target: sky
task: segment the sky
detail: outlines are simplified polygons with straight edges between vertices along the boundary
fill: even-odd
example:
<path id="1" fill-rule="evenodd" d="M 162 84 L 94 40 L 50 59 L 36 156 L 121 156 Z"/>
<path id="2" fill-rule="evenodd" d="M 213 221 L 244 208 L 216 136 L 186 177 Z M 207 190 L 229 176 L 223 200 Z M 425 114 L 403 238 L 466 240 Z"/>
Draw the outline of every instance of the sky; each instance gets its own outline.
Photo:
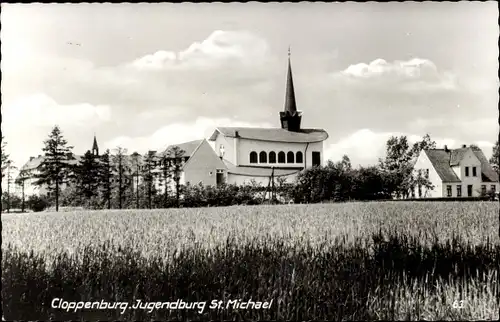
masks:
<path id="1" fill-rule="evenodd" d="M 302 127 L 324 128 L 330 136 L 324 144 L 325 159 L 337 161 L 346 153 L 355 166 L 374 164 L 385 152 L 385 144 L 390 135 L 406 135 L 412 143 L 428 133 L 441 146 L 458 147 L 464 144 L 478 144 L 489 158 L 499 132 L 498 119 L 498 8 L 495 1 L 485 2 L 295 3 L 125 4 L 2 4 L 1 54 L 2 132 L 7 142 L 7 151 L 16 165 L 21 166 L 32 156 L 42 154 L 43 143 L 54 125 L 58 124 L 74 153 L 81 154 L 91 148 L 95 132 L 101 151 L 122 146 L 130 152 L 162 151 L 166 146 L 210 136 L 217 126 L 280 127 L 279 112 L 284 108 L 288 47 L 290 46 L 297 107 L 303 111 Z"/>

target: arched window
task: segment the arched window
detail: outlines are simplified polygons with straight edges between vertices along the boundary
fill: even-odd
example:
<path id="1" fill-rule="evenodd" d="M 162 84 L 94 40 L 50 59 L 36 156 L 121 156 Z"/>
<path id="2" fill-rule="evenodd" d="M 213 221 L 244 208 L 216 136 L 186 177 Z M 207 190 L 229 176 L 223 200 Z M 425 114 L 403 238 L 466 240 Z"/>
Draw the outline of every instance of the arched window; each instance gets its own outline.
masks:
<path id="1" fill-rule="evenodd" d="M 269 154 L 269 163 L 276 163 L 276 153 L 273 151 L 272 150 Z"/>
<path id="2" fill-rule="evenodd" d="M 296 163 L 303 163 L 303 155 L 301 151 L 298 151 L 296 154 Z"/>
<path id="3" fill-rule="evenodd" d="M 294 163 L 294 153 L 291 151 L 290 150 L 287 154 L 287 163 Z"/>
<path id="4" fill-rule="evenodd" d="M 253 150 L 250 154 L 250 163 L 258 163 L 257 153 L 254 151 Z"/>
<path id="5" fill-rule="evenodd" d="M 261 151 L 259 155 L 259 162 L 262 163 L 267 163 L 267 153 L 265 151 Z"/>
<path id="6" fill-rule="evenodd" d="M 282 151 L 281 150 L 278 154 L 278 163 L 285 163 L 285 153 Z"/>

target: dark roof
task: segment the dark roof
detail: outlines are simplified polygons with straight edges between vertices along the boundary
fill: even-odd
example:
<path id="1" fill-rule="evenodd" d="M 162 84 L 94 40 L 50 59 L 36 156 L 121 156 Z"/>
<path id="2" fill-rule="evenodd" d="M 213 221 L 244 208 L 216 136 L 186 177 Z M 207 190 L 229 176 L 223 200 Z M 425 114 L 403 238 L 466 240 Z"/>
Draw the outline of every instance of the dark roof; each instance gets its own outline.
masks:
<path id="1" fill-rule="evenodd" d="M 429 159 L 443 182 L 461 182 L 461 181 L 452 169 L 452 166 L 458 165 L 468 150 L 471 149 L 481 163 L 481 171 L 482 181 L 487 182 L 498 182 L 498 175 L 491 166 L 483 153 L 480 149 L 467 147 L 453 150 L 435 149 L 429 149 L 425 151 Z"/>
<path id="2" fill-rule="evenodd" d="M 43 161 L 44 160 L 44 156 L 39 156 L 41 157 L 36 157 L 31 160 L 27 161 L 21 168 L 20 170 L 22 171 L 24 170 L 26 171 L 35 169 L 39 167 Z"/>
<path id="3" fill-rule="evenodd" d="M 33 170 L 37 168 L 41 165 L 45 158 L 45 156 L 38 156 L 40 157 L 35 157 L 31 160 L 27 161 L 21 168 L 20 170 L 25 171 Z M 69 164 L 76 164 L 81 160 L 82 156 L 77 155 L 73 155 L 73 159 L 68 161 Z"/>
<path id="4" fill-rule="evenodd" d="M 276 142 L 307 143 L 321 142 L 327 139 L 328 135 L 326 131 L 322 129 L 302 129 L 298 132 L 289 131 L 281 128 L 269 128 L 235 127 L 218 127 L 209 139 L 214 142 L 219 132 L 220 133 L 227 137 L 236 137 L 236 132 L 238 132 L 238 137 L 247 139 Z"/>
<path id="5" fill-rule="evenodd" d="M 179 147 L 180 149 L 184 151 L 183 157 L 191 157 L 193 153 L 200 144 L 202 143 L 203 139 L 199 140 L 195 140 L 178 144 L 173 144 L 168 146 L 160 155 L 164 155 L 167 151 L 171 149 L 175 146 Z"/>
<path id="6" fill-rule="evenodd" d="M 430 149 L 425 151 L 433 166 L 443 182 L 461 182 L 461 181 L 450 166 L 451 154 L 450 152 L 443 149 Z"/>
<path id="7" fill-rule="evenodd" d="M 459 165 L 460 162 L 463 158 L 466 153 L 469 149 L 470 148 L 462 148 L 458 149 L 450 150 L 451 155 L 450 158 L 450 165 L 453 166 Z"/>
<path id="8" fill-rule="evenodd" d="M 485 182 L 498 182 L 499 180 L 498 173 L 494 170 L 482 151 L 483 150 L 477 149 L 472 149 L 477 158 L 480 160 L 481 164 L 482 181 Z"/>

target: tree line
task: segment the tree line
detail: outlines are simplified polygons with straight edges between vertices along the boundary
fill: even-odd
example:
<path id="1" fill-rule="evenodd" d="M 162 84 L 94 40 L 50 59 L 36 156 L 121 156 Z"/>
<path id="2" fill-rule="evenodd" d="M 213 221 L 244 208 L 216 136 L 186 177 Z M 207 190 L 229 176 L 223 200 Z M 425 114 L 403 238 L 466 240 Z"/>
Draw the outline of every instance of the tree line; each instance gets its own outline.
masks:
<path id="1" fill-rule="evenodd" d="M 77 161 L 59 128 L 55 126 L 44 144 L 44 158 L 35 174 L 22 169 L 15 183 L 22 187 L 22 198 L 8 192 L 2 195 L 2 207 L 19 208 L 43 209 L 50 205 L 58 211 L 60 206 L 81 207 L 92 209 L 156 208 L 179 207 L 222 206 L 238 204 L 261 204 L 267 202 L 280 202 L 311 203 L 326 201 L 370 200 L 400 198 L 425 197 L 425 192 L 434 188 L 426 173 L 414 169 L 415 162 L 422 150 L 436 148 L 436 144 L 427 133 L 422 140 L 411 145 L 406 136 L 390 137 L 386 143 L 385 158 L 379 159 L 378 164 L 372 166 L 353 168 L 348 156 L 344 155 L 341 161 L 337 162 L 330 161 L 324 166 L 309 168 L 301 172 L 293 183 L 288 183 L 277 177 L 272 194 L 269 187 L 261 186 L 254 181 L 242 186 L 225 184 L 215 187 L 199 185 L 181 185 L 180 181 L 185 152 L 176 146 L 161 154 L 151 151 L 142 156 L 136 152 L 128 156 L 126 148 L 118 147 L 112 153 L 107 149 L 103 155 L 95 155 L 89 150 Z M 25 181 L 35 177 L 35 185 L 46 187 L 48 194 L 43 196 L 30 196 L 25 206 L 24 189 Z M 2 178 L 6 175 L 9 181 L 12 166 L 8 156 L 5 152 L 5 143 L 2 136 Z M 499 172 L 499 143 L 497 139 L 490 161 L 495 171 Z"/>

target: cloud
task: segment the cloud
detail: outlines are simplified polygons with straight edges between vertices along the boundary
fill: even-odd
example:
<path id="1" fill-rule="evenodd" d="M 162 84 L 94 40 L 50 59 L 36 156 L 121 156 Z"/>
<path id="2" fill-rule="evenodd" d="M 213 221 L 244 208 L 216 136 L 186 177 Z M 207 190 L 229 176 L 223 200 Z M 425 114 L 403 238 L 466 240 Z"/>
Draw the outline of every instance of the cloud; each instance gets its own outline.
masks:
<path id="1" fill-rule="evenodd" d="M 354 64 L 349 66 L 344 70 L 334 74 L 334 78 L 339 79 L 351 85 L 371 86 L 377 88 L 384 88 L 391 91 L 398 90 L 402 90 L 410 92 L 426 91 L 455 90 L 459 85 L 456 78 L 452 73 L 440 71 L 433 62 L 427 59 L 415 58 L 407 61 L 395 61 L 390 63 L 382 59 L 377 59 L 367 64 L 363 63 Z M 391 85 L 391 87 L 386 86 Z"/>
<path id="2" fill-rule="evenodd" d="M 237 121 L 227 118 L 213 118 L 198 117 L 195 121 L 191 122 L 174 123 L 160 128 L 150 135 L 137 137 L 121 136 L 115 138 L 104 143 L 104 148 L 112 150 L 119 146 L 126 148 L 130 152 L 136 151 L 142 154 L 150 150 L 154 150 L 161 151 L 165 150 L 168 145 L 181 143 L 185 142 L 209 137 L 217 126 L 269 127 L 273 125 L 266 123 L 253 123 Z"/>
<path id="3" fill-rule="evenodd" d="M 43 93 L 38 93 L 33 95 L 20 99 L 2 108 L 3 123 L 6 127 L 15 129 L 24 128 L 27 130 L 34 126 L 52 126 L 56 124 L 62 125 L 79 126 L 84 126 L 90 122 L 94 122 L 109 121 L 111 117 L 111 107 L 104 105 L 92 105 L 88 103 L 82 103 L 67 105 L 58 104 L 55 100 Z"/>
<path id="4" fill-rule="evenodd" d="M 409 133 L 393 132 L 375 132 L 369 129 L 361 129 L 341 139 L 336 142 L 325 146 L 325 160 L 340 161 L 343 155 L 348 155 L 351 161 L 354 166 L 363 165 L 363 166 L 376 164 L 379 158 L 384 158 L 387 140 L 392 136 L 399 136 L 406 135 L 410 144 L 412 144 L 422 139 L 422 136 Z M 445 145 L 452 149 L 461 147 L 462 144 L 476 144 L 481 148 L 487 157 L 491 156 L 493 143 L 488 141 L 484 141 L 463 142 L 456 139 L 439 137 L 431 137 L 436 142 L 437 148 L 441 148 Z"/>
<path id="5" fill-rule="evenodd" d="M 192 69 L 207 69 L 219 67 L 226 63 L 235 61 L 246 66 L 261 63 L 266 60 L 269 50 L 268 46 L 265 40 L 249 32 L 243 31 L 228 31 L 216 30 L 206 39 L 201 42 L 196 42 L 192 44 L 185 50 L 178 52 L 164 50 L 160 50 L 156 52 L 137 59 L 129 65 L 139 70 Z"/>
<path id="6" fill-rule="evenodd" d="M 417 118 L 409 124 L 409 130 L 418 133 L 434 133 L 437 135 L 441 135 L 444 133 L 461 133 L 457 135 L 465 140 L 476 140 L 482 138 L 494 138 L 498 135 L 499 127 L 498 121 L 492 117 L 486 118 L 482 117 L 478 118 L 472 118 L 470 112 L 464 116 L 458 115 L 450 115 L 447 117 Z"/>
<path id="7" fill-rule="evenodd" d="M 7 149 L 16 166 L 22 166 L 31 155 L 40 154 L 43 146 L 43 142 L 54 125 L 59 125 L 66 139 L 70 142 L 81 139 L 80 134 L 90 132 L 88 127 L 93 128 L 111 120 L 112 112 L 110 107 L 105 105 L 94 105 L 87 103 L 81 103 L 65 105 L 59 103 L 46 94 L 38 93 L 6 104 L 2 104 L 2 132 L 8 142 Z"/>

